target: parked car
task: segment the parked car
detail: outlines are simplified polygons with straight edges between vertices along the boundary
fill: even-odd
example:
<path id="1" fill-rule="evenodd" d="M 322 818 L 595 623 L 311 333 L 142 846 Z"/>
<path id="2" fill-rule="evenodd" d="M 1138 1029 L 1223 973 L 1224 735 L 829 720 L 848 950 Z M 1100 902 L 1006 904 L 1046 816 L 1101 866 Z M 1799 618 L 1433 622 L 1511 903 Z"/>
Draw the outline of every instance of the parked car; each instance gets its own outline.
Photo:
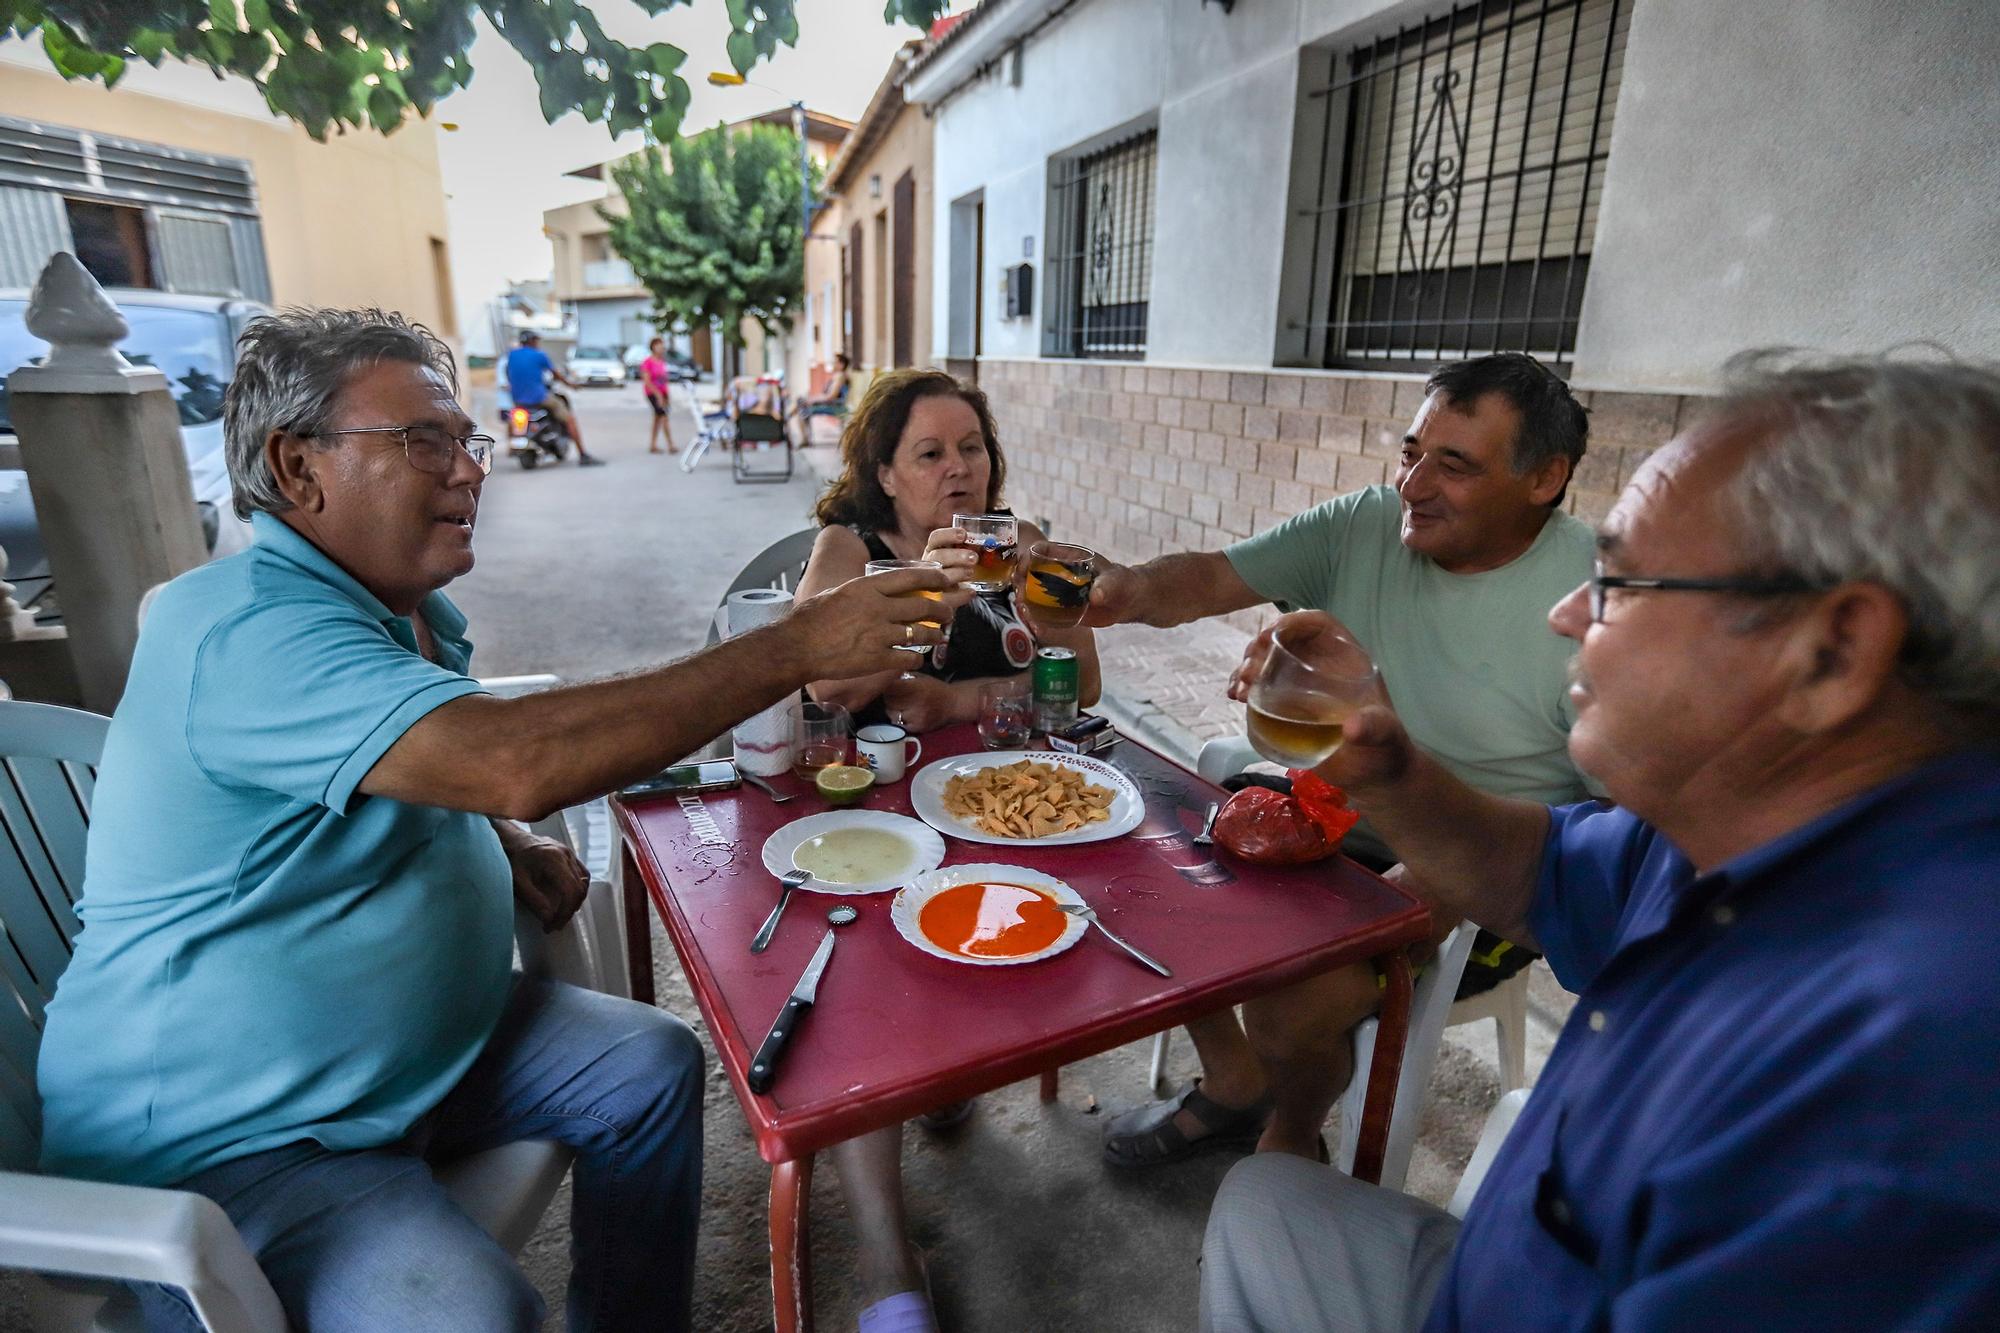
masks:
<path id="1" fill-rule="evenodd" d="M 700 369 L 687 354 L 669 349 L 665 358 L 669 371 L 669 377 L 672 382 L 693 382 L 700 378 Z M 635 343 L 627 346 L 622 358 L 627 368 L 629 378 L 635 381 L 641 379 L 640 365 L 648 354 L 648 344 Z"/>
<path id="2" fill-rule="evenodd" d="M 611 348 L 600 346 L 580 346 L 573 350 L 568 359 L 565 372 L 571 380 L 580 385 L 601 385 L 616 386 L 624 382 L 626 374 L 623 362 Z"/>
<path id="3" fill-rule="evenodd" d="M 250 526 L 235 517 L 223 445 L 222 414 L 223 394 L 233 376 L 237 338 L 250 321 L 270 311 L 253 301 L 112 287 L 106 293 L 120 307 L 131 329 L 118 348 L 134 364 L 154 365 L 164 371 L 180 417 L 193 491 L 206 542 L 213 557 L 229 554 L 250 544 Z M 8 408 L 4 378 L 15 369 L 44 357 L 48 346 L 26 330 L 27 291 L 0 288 L 0 542 L 9 556 L 8 580 L 16 585 L 16 600 L 41 612 L 50 608 L 50 573 Z"/>

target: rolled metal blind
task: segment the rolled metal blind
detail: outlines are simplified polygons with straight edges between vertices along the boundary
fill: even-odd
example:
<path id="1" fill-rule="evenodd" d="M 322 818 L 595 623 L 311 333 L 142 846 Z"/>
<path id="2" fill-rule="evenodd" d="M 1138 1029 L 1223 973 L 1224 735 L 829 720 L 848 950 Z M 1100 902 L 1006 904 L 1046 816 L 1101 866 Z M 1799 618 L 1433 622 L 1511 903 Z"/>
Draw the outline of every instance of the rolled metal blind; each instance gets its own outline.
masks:
<path id="1" fill-rule="evenodd" d="M 247 161 L 9 117 L 0 117 L 0 182 L 135 202 L 256 216 L 258 204 L 253 174 Z"/>

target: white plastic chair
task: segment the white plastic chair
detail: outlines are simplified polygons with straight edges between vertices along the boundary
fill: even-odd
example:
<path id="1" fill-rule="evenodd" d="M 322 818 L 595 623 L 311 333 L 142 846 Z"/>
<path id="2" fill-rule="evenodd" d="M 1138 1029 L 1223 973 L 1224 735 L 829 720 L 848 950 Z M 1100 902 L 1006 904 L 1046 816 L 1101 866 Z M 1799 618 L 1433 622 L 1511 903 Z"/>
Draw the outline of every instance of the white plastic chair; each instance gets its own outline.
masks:
<path id="1" fill-rule="evenodd" d="M 773 542 L 743 566 L 723 594 L 711 619 L 706 645 L 712 647 L 726 637 L 727 599 L 736 592 L 762 588 L 795 589 L 821 529 L 813 527 L 799 530 Z"/>
<path id="2" fill-rule="evenodd" d="M 1510 1091 L 1500 1099 L 1488 1117 L 1474 1151 L 1448 1205 L 1447 1211 L 1458 1219 L 1464 1217 L 1490 1169 L 1492 1162 L 1528 1102 L 1530 1090 L 1522 1088 Z"/>
<path id="3" fill-rule="evenodd" d="M 679 465 L 683 473 L 690 473 L 696 468 L 707 451 L 717 443 L 727 448 L 735 443 L 735 424 L 729 417 L 724 404 L 716 403 L 700 412 L 700 424 L 695 438 L 682 453 Z"/>
<path id="4" fill-rule="evenodd" d="M 283 1333 L 287 1326 L 277 1299 L 220 1206 L 197 1194 L 31 1175 L 39 1154 L 40 1110 L 33 1080 L 44 1009 L 71 954 L 91 800 L 108 718 L 45 704 L 0 702 L 0 823 L 8 837 L 0 853 L 0 1267 L 24 1270 L 32 1325 L 37 1331 L 138 1328 L 137 1302 L 123 1283 L 146 1281 L 180 1287 L 213 1333 Z M 519 1142 L 448 1164 L 437 1175 L 466 1212 L 513 1252 L 527 1242 L 571 1162 L 569 1150 L 547 1142 Z M 516 922 L 526 970 L 593 985 L 622 967 L 622 950 L 598 948 L 595 925 L 580 911 L 579 922 L 549 937 L 524 913 Z M 550 836 L 567 836 L 567 824 L 560 815 L 536 827 Z M 590 898 L 613 900 L 608 884 L 592 883 Z"/>
<path id="5" fill-rule="evenodd" d="M 1448 935 L 1414 985 L 1403 1060 L 1397 1082 L 1392 1115 L 1379 1183 L 1389 1189 L 1403 1188 L 1428 1097 L 1429 1086 L 1454 995 L 1479 928 L 1472 922 L 1463 922 Z M 1372 1016 L 1356 1026 L 1353 1034 L 1354 1076 L 1336 1106 L 1343 1126 L 1336 1163 L 1343 1172 L 1352 1172 L 1379 1022 Z"/>

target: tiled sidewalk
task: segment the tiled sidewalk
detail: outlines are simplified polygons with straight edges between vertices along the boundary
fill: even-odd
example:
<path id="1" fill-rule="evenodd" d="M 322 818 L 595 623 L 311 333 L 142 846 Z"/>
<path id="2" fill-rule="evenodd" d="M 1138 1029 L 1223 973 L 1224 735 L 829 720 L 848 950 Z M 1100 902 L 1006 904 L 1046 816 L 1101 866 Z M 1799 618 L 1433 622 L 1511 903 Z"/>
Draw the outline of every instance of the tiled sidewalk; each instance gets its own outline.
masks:
<path id="1" fill-rule="evenodd" d="M 1131 625 L 1099 630 L 1097 639 L 1104 685 L 1099 710 L 1111 717 L 1121 730 L 1191 767 L 1203 742 L 1243 732 L 1243 706 L 1226 698 L 1227 680 L 1239 661 L 1250 634 L 1227 621 L 1216 619 L 1165 629 Z"/>

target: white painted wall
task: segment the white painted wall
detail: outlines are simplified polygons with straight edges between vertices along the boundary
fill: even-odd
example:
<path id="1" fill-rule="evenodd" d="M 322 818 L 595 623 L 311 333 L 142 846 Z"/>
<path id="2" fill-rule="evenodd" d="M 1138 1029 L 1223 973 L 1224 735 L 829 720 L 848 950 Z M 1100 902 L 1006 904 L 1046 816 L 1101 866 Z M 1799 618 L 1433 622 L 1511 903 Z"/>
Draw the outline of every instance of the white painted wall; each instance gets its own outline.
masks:
<path id="1" fill-rule="evenodd" d="M 1579 329 L 1576 381 L 1589 386 L 1675 390 L 1707 385 L 1721 361 L 1741 348 L 1774 343 L 1863 352 L 1918 338 L 1938 339 L 1962 355 L 2000 357 L 2000 10 L 1993 0 L 1799 4 L 1792 0 L 1644 0 L 1634 13 L 1597 237 Z"/>
<path id="2" fill-rule="evenodd" d="M 1577 382 L 1602 388 L 1684 390 L 1709 385 L 1722 359 L 1745 346 L 1782 342 L 1856 351 L 1929 337 L 1970 355 L 2000 357 L 2000 156 L 1991 149 L 2000 110 L 2000 4 L 1993 0 L 1928 0 L 1887 6 L 1855 0 L 1637 0 L 1576 357 Z M 1008 83 L 1005 60 L 936 107 L 935 273 L 934 356 L 945 356 L 950 327 L 951 201 L 985 191 L 984 355 L 1038 357 L 1046 291 L 1045 197 L 1048 159 L 1127 123 L 1156 117 L 1159 137 L 1148 361 L 1184 365 L 1270 367 L 1276 338 L 1301 45 L 1352 45 L 1449 6 L 1449 0 L 1240 0 L 1232 14 L 1188 0 L 1083 0 L 1025 44 L 1021 86 Z M 1024 237 L 1034 242 L 1036 317 L 1007 322 L 1000 296 L 1001 269 L 1022 261 Z"/>
<path id="3" fill-rule="evenodd" d="M 933 236 L 951 238 L 950 202 L 983 187 L 985 192 L 984 355 L 1009 358 L 1039 355 L 1045 287 L 1045 201 L 1048 158 L 1098 134 L 1155 111 L 1161 101 L 1166 10 L 1154 0 L 1084 0 L 1024 48 L 1020 87 L 1009 84 L 1003 66 L 946 100 L 935 116 L 936 188 L 933 197 Z M 1032 238 L 1036 282 L 1034 318 L 1005 320 L 1001 270 L 1023 261 L 1023 238 Z M 949 347 L 949 243 L 934 253 L 933 358 L 942 361 Z"/>

